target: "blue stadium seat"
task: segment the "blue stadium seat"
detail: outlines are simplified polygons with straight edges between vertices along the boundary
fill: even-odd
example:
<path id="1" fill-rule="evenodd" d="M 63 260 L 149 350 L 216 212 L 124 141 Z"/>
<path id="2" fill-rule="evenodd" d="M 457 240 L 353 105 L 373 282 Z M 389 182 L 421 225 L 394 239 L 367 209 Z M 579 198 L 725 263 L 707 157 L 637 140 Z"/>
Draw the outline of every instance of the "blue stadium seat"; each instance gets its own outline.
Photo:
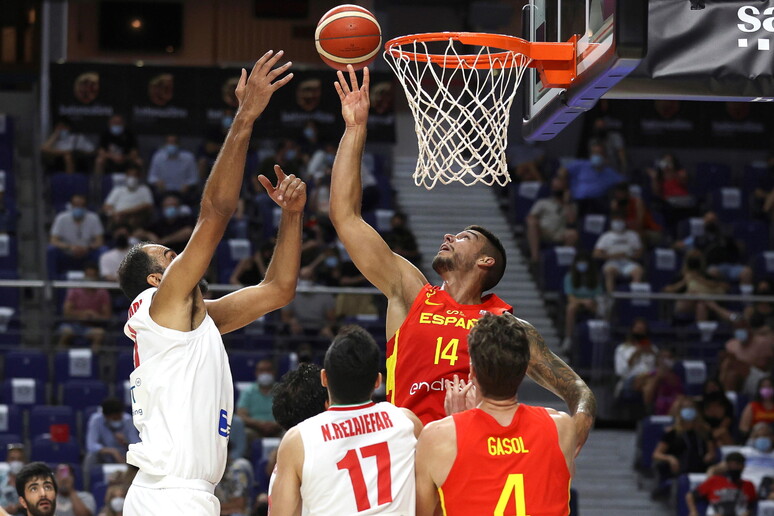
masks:
<path id="1" fill-rule="evenodd" d="M 7 433 L 9 434 L 0 433 L 0 449 L 5 450 L 9 444 L 24 443 L 25 439 L 21 434 L 13 434 Z"/>
<path id="2" fill-rule="evenodd" d="M 765 163 L 756 164 L 751 164 L 745 165 L 742 182 L 742 187 L 748 194 L 753 192 L 757 187 L 769 192 L 774 186 L 774 175 L 766 165 Z"/>
<path id="3" fill-rule="evenodd" d="M 18 274 L 18 244 L 15 236 L 6 234 L 0 234 L 0 272 L 7 274 L 11 273 Z"/>
<path id="4" fill-rule="evenodd" d="M 768 250 L 753 256 L 751 265 L 756 278 L 757 277 L 774 276 L 774 251 Z"/>
<path id="5" fill-rule="evenodd" d="M 68 380 L 75 379 L 99 379 L 99 356 L 93 353 L 87 347 L 65 351 L 56 352 L 54 359 L 54 375 L 56 383 L 62 383 Z"/>
<path id="6" fill-rule="evenodd" d="M 676 497 L 677 507 L 676 516 L 688 516 L 689 512 L 685 500 L 685 496 L 689 491 L 694 489 L 700 485 L 708 476 L 704 473 L 693 473 L 689 474 L 683 474 L 678 477 L 677 482 Z M 698 514 L 706 514 L 708 502 L 700 498 L 696 500 L 696 508 Z"/>
<path id="7" fill-rule="evenodd" d="M 576 251 L 574 247 L 557 246 L 542 250 L 540 254 L 540 273 L 539 277 L 541 290 L 545 292 L 563 292 L 563 286 L 564 276 L 570 268 L 575 258 Z"/>
<path id="8" fill-rule="evenodd" d="M 245 239 L 228 239 L 230 240 L 221 241 L 216 250 L 216 259 L 218 275 L 218 282 L 228 284 L 233 271 L 241 259 L 250 257 L 252 254 L 252 248 L 249 240 Z"/>
<path id="9" fill-rule="evenodd" d="M 720 163 L 703 162 L 697 164 L 696 169 L 695 177 L 692 183 L 692 193 L 699 198 L 720 188 L 731 185 L 731 169 L 728 165 Z"/>
<path id="10" fill-rule="evenodd" d="M 61 384 L 62 392 L 61 401 L 63 405 L 69 406 L 76 410 L 82 410 L 87 407 L 100 405 L 107 396 L 108 392 L 107 386 L 102 382 L 98 380 L 69 380 Z"/>
<path id="11" fill-rule="evenodd" d="M 721 221 L 732 221 L 747 220 L 750 215 L 750 210 L 747 201 L 747 196 L 741 188 L 733 187 L 724 187 L 711 191 L 711 200 L 710 207 L 716 214 Z"/>
<path id="12" fill-rule="evenodd" d="M 674 368 L 675 373 L 679 376 L 682 382 L 685 394 L 691 396 L 701 396 L 703 393 L 703 388 L 704 384 L 707 379 L 707 366 L 705 362 L 701 360 L 682 360 L 676 362 Z"/>
<path id="13" fill-rule="evenodd" d="M 229 361 L 231 365 L 232 375 L 234 382 L 251 381 L 255 381 L 255 365 L 261 360 L 268 357 L 266 354 L 245 352 L 234 352 L 230 354 Z"/>
<path id="14" fill-rule="evenodd" d="M 95 484 L 91 484 L 90 492 L 95 500 L 95 504 L 96 514 L 100 513 L 105 504 L 105 498 L 108 486 L 107 482 L 99 482 Z"/>
<path id="15" fill-rule="evenodd" d="M 647 273 L 648 280 L 651 285 L 653 292 L 659 292 L 667 285 L 671 284 L 678 275 L 682 265 L 681 258 L 674 249 L 666 248 L 655 248 L 649 254 Z"/>
<path id="16" fill-rule="evenodd" d="M 646 471 L 650 470 L 652 466 L 652 454 L 664 433 L 666 428 L 672 425 L 675 422 L 671 416 L 661 415 L 649 416 L 641 420 L 638 425 L 638 439 L 637 462 L 639 469 Z"/>
<path id="17" fill-rule="evenodd" d="M 604 233 L 608 225 L 608 221 L 606 216 L 601 214 L 588 214 L 583 217 L 580 224 L 579 233 L 580 243 L 583 248 L 589 251 L 593 250 L 599 237 Z"/>
<path id="18" fill-rule="evenodd" d="M 572 364 L 580 368 L 612 369 L 613 356 L 610 337 L 610 326 L 608 321 L 599 319 L 588 319 L 575 325 L 572 354 Z"/>
<path id="19" fill-rule="evenodd" d="M 120 351 L 117 356 L 115 365 L 116 369 L 116 381 L 128 380 L 130 375 L 134 371 L 133 354 L 133 350 L 126 350 L 124 351 Z M 128 339 L 126 343 L 132 343 Z"/>
<path id="20" fill-rule="evenodd" d="M 697 237 L 704 235 L 704 220 L 700 217 L 692 217 L 680 220 L 677 225 L 677 239 L 682 240 L 689 236 Z"/>
<path id="21" fill-rule="evenodd" d="M 47 437 L 39 437 L 33 439 L 30 456 L 30 461 L 40 461 L 54 464 L 61 463 L 78 464 L 80 461 L 80 447 L 73 437 L 67 442 L 61 443 L 53 442 Z"/>
<path id="22" fill-rule="evenodd" d="M 57 213 L 62 211 L 70 201 L 72 196 L 76 194 L 81 194 L 88 198 L 89 190 L 89 176 L 77 173 L 71 174 L 60 172 L 51 175 L 50 180 L 51 203 Z"/>
<path id="23" fill-rule="evenodd" d="M 547 183 L 532 181 L 525 181 L 511 187 L 510 219 L 513 224 L 522 225 L 526 224 L 526 218 L 535 202 L 539 199 L 548 196 L 549 192 L 549 187 Z"/>
<path id="24" fill-rule="evenodd" d="M 76 430 L 77 430 L 75 414 L 74 410 L 68 406 L 60 406 L 36 405 L 30 409 L 29 420 L 29 432 L 30 436 L 33 440 L 42 435 L 50 433 L 50 426 L 56 424 L 65 424 L 69 425 L 71 439 L 75 439 Z"/>
<path id="25" fill-rule="evenodd" d="M 21 411 L 18 406 L 9 404 L 0 404 L 0 435 L 6 435 L 10 434 L 21 435 L 23 434 L 23 420 Z"/>
<path id="26" fill-rule="evenodd" d="M 35 350 L 19 350 L 17 351 L 9 351 L 5 356 L 5 365 L 4 378 L 34 378 L 44 383 L 48 381 L 49 377 L 49 372 L 48 357 L 43 351 Z"/>
<path id="27" fill-rule="evenodd" d="M 615 304 L 616 320 L 617 324 L 624 326 L 630 326 L 635 318 L 642 317 L 649 321 L 658 319 L 658 305 L 656 300 L 644 299 L 616 299 Z M 615 289 L 620 292 L 648 294 L 652 291 L 650 283 L 631 283 L 622 285 Z"/>
<path id="28" fill-rule="evenodd" d="M 45 382 L 31 378 L 8 378 L 3 381 L 2 388 L 2 401 L 7 404 L 13 404 L 25 408 L 41 404 L 46 402 L 45 387 Z"/>
<path id="29" fill-rule="evenodd" d="M 733 236 L 744 244 L 746 256 L 751 257 L 768 250 L 768 243 L 769 229 L 768 224 L 760 220 L 752 219 L 750 220 L 739 220 L 733 223 Z"/>

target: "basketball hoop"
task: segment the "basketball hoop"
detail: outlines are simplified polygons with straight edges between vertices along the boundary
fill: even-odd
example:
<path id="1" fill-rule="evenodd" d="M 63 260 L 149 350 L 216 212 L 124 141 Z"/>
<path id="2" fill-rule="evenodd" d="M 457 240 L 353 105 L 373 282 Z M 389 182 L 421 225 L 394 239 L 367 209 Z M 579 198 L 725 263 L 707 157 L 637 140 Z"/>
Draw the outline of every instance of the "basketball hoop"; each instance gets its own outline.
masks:
<path id="1" fill-rule="evenodd" d="M 575 79 L 575 38 L 566 43 L 535 43 L 511 36 L 480 33 L 443 32 L 401 36 L 385 43 L 384 57 L 401 82 L 415 121 L 419 152 L 414 178 L 416 185 L 432 189 L 439 180 L 443 185 L 456 181 L 468 186 L 481 182 L 489 186 L 496 183 L 504 187 L 510 180 L 505 157 L 510 109 L 517 90 L 527 68 L 536 68 L 544 84 L 553 87 L 565 87 Z M 481 48 L 474 54 L 462 54 L 461 45 L 475 45 Z"/>

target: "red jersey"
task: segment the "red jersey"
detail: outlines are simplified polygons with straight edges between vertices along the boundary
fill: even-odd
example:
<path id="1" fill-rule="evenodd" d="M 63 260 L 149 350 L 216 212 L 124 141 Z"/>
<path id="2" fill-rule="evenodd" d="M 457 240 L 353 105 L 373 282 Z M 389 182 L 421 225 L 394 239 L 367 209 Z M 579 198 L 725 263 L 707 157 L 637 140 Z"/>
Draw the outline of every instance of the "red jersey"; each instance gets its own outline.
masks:
<path id="1" fill-rule="evenodd" d="M 751 425 L 754 425 L 759 422 L 774 423 L 774 410 L 770 410 L 766 409 L 762 403 L 755 401 L 751 401 L 750 403 L 752 410 L 752 421 Z"/>
<path id="2" fill-rule="evenodd" d="M 453 379 L 454 374 L 467 381 L 470 368 L 470 360 L 468 351 L 467 336 L 474 323 L 487 311 L 497 315 L 512 311 L 512 307 L 493 294 L 489 294 L 482 299 L 482 303 L 475 305 L 461 305 L 439 287 L 426 284 L 417 295 L 404 322 L 387 344 L 387 379 L 386 384 L 387 400 L 398 406 L 410 409 L 425 424 L 445 417 L 444 402 L 445 394 L 444 379 Z"/>
<path id="3" fill-rule="evenodd" d="M 447 516 L 467 516 L 473 514 L 529 516 L 565 516 L 569 514 L 569 493 L 571 477 L 559 444 L 557 427 L 545 408 L 520 404 L 514 414 L 511 424 L 503 428 L 490 414 L 478 409 L 473 409 L 453 415 L 457 441 L 457 455 L 448 476 L 439 491 L 443 514 Z"/>
<path id="4" fill-rule="evenodd" d="M 755 486 L 751 481 L 743 480 L 738 484 L 733 483 L 728 477 L 721 475 L 714 475 L 709 477 L 695 489 L 699 495 L 708 500 L 710 507 L 707 512 L 708 515 L 722 514 L 726 514 L 725 511 L 732 507 L 734 508 L 734 514 L 741 514 L 751 510 L 757 498 Z"/>

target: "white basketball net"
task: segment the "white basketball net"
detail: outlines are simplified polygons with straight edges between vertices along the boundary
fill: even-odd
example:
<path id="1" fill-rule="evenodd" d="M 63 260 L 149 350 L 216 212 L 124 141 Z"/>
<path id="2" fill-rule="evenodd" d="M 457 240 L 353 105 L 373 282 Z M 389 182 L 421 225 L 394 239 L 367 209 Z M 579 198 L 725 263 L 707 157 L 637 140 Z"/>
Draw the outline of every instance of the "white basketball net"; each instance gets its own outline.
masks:
<path id="1" fill-rule="evenodd" d="M 401 81 L 415 121 L 419 155 L 414 176 L 415 184 L 431 190 L 439 180 L 443 185 L 456 181 L 468 186 L 481 182 L 490 186 L 495 182 L 504 187 L 510 180 L 506 161 L 507 131 L 513 99 L 531 58 L 518 52 L 506 52 L 507 58 L 503 60 L 503 50 L 483 46 L 475 56 L 475 63 L 490 65 L 486 68 L 477 69 L 459 58 L 454 39 L 450 38 L 443 56 L 447 63 L 457 63 L 447 68 L 422 58 L 428 55 L 427 43 L 416 40 L 409 44 L 392 46 L 384 52 L 385 59 Z M 418 54 L 417 60 L 407 57 L 409 53 Z"/>

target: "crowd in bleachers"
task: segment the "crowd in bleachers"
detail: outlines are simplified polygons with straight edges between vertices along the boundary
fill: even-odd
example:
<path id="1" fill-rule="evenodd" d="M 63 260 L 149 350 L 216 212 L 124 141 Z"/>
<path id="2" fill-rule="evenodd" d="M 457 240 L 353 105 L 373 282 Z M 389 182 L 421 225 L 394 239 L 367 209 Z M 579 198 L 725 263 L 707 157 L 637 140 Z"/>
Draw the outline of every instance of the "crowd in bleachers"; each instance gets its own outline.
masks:
<path id="1" fill-rule="evenodd" d="M 524 232 L 523 249 L 530 258 L 531 271 L 554 312 L 557 326 L 563 330 L 561 349 L 577 370 L 611 388 L 615 419 L 640 420 L 640 468 L 644 473 L 656 473 L 655 499 L 677 492 L 679 514 L 690 513 L 684 497 L 689 482 L 692 488 L 705 478 L 686 474 L 713 475 L 711 467 L 739 447 L 750 465 L 760 466 L 765 454 L 767 499 L 774 476 L 774 458 L 770 437 L 756 434 L 755 423 L 774 424 L 768 417 L 774 406 L 771 388 L 774 351 L 774 303 L 738 299 L 654 299 L 649 294 L 735 295 L 770 295 L 774 266 L 771 230 L 774 183 L 774 158 L 734 168 L 735 163 L 680 163 L 681 154 L 697 156 L 689 150 L 653 151 L 649 160 L 634 162 L 621 133 L 608 129 L 607 116 L 589 114 L 590 138 L 583 142 L 582 158 L 558 159 L 539 153 L 511 168 L 515 181 L 510 190 L 509 216 Z"/>

